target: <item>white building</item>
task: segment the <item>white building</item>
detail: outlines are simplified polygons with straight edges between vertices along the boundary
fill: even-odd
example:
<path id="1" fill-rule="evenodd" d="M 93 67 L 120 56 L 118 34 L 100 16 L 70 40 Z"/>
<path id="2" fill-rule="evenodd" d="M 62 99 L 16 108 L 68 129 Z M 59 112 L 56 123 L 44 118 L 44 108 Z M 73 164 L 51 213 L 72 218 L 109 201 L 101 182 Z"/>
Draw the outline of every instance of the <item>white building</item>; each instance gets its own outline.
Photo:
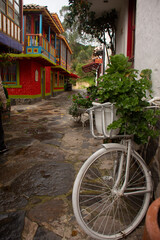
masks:
<path id="1" fill-rule="evenodd" d="M 160 0 L 103 0 L 87 0 L 92 3 L 91 10 L 95 11 L 97 16 L 99 16 L 105 11 L 109 11 L 112 9 L 116 9 L 118 16 L 116 27 L 116 54 L 122 53 L 126 56 L 133 62 L 134 68 L 140 70 L 148 68 L 152 70 L 152 80 L 153 96 L 160 96 L 160 46 L 159 48 L 160 40 Z"/>

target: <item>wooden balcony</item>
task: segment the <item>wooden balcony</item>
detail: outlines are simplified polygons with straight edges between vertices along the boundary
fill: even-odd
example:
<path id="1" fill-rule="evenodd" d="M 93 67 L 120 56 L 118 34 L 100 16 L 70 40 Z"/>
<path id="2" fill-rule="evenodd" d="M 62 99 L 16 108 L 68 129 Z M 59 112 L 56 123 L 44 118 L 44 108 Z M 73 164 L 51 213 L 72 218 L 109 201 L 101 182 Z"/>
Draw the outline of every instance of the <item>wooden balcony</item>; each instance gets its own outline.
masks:
<path id="1" fill-rule="evenodd" d="M 43 55 L 54 62 L 55 63 L 56 63 L 57 53 L 56 49 L 53 46 L 48 40 L 39 34 L 26 34 L 26 40 L 24 46 L 24 53 L 29 54 L 41 54 Z"/>

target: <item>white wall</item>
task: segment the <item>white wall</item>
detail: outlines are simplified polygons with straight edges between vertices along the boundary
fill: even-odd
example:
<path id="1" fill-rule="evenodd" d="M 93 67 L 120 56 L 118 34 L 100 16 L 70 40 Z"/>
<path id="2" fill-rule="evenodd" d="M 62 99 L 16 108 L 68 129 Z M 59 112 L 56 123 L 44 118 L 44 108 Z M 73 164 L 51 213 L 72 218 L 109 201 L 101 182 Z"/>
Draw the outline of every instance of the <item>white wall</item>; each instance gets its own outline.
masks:
<path id="1" fill-rule="evenodd" d="M 120 12 L 118 12 L 118 21 L 116 35 L 116 54 L 124 53 L 122 54 L 127 55 L 127 41 L 128 25 L 128 0 L 121 0 L 121 5 Z"/>
<path id="2" fill-rule="evenodd" d="M 160 96 L 160 0 L 137 0 L 136 24 L 136 28 L 135 51 L 135 68 L 139 70 L 145 69 L 146 68 L 150 68 L 152 71 L 152 87 L 154 92 L 153 96 Z"/>

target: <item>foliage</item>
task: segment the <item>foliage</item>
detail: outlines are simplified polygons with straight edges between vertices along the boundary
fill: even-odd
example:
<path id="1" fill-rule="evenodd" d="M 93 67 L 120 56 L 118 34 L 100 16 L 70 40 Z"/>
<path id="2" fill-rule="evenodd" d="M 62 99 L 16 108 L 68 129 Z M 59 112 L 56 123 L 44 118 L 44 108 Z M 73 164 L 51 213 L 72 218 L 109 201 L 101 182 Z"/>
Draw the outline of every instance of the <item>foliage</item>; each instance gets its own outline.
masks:
<path id="1" fill-rule="evenodd" d="M 73 117 L 77 117 L 82 113 L 83 109 L 84 111 L 92 106 L 92 102 L 95 100 L 94 95 L 90 94 L 90 90 L 89 92 L 86 92 L 88 93 L 83 95 L 79 93 L 78 94 L 74 94 L 72 97 L 72 104 L 70 108 L 69 109 L 69 115 L 70 113 Z"/>
<path id="2" fill-rule="evenodd" d="M 115 54 L 115 41 L 114 43 L 116 28 L 116 24 L 115 24 L 117 17 L 117 12 L 113 9 L 109 12 L 105 12 L 100 16 L 102 17 L 97 18 L 94 12 L 90 10 L 92 4 L 85 0 L 78 1 L 76 0 L 69 0 L 69 12 L 66 16 L 66 20 L 68 24 L 69 27 L 73 26 L 76 22 L 77 26 L 78 32 L 82 34 L 85 33 L 92 35 L 92 37 L 97 39 L 106 46 L 111 48 L 112 54 Z M 106 36 L 106 32 L 110 38 L 110 43 L 108 44 L 107 45 Z"/>
<path id="3" fill-rule="evenodd" d="M 3 86 L 4 92 L 7 100 L 8 98 L 9 100 L 8 91 L 6 88 L 6 87 Z"/>
<path id="4" fill-rule="evenodd" d="M 84 65 L 84 64 L 88 63 L 88 61 L 92 58 L 92 54 L 94 49 L 94 47 L 90 46 L 92 45 L 87 46 L 80 44 L 75 41 L 76 42 L 69 42 L 73 52 L 72 59 L 72 71 L 77 73 L 79 76 L 79 74 L 76 69 L 78 64 Z M 83 73 L 83 76 L 85 76 L 87 75 Z"/>
<path id="5" fill-rule="evenodd" d="M 151 80 L 150 82 L 151 71 L 150 69 L 146 69 L 141 72 L 140 76 L 138 76 L 138 70 L 130 68 L 131 64 L 128 60 L 124 55 L 120 54 L 120 55 L 111 56 L 111 62 L 108 66 L 108 68 L 105 75 L 100 78 L 99 89 L 99 101 L 104 102 L 108 101 L 114 103 L 117 109 L 117 113 L 120 118 L 109 126 L 109 129 L 114 128 L 120 128 L 122 133 L 130 134 L 134 134 L 135 141 L 138 143 L 144 143 L 148 141 L 148 136 L 154 136 L 155 132 L 154 132 L 152 127 L 156 124 L 157 120 L 156 115 L 158 113 L 150 109 L 145 109 L 149 104 L 146 99 L 147 99 L 147 94 L 151 95 Z"/>
<path id="6" fill-rule="evenodd" d="M 143 69 L 139 76 L 138 70 L 131 68 L 131 63 L 128 62 L 128 58 L 122 54 L 118 54 L 120 55 L 111 56 L 111 61 L 104 75 L 98 79 L 99 83 L 98 87 L 95 86 L 88 89 L 89 103 L 89 108 L 90 106 L 91 100 L 101 102 L 99 103 L 110 102 L 115 103 L 117 110 L 117 114 L 119 117 L 119 119 L 110 124 L 108 129 L 113 129 L 120 128 L 120 133 L 130 134 L 134 134 L 134 138 L 135 142 L 139 144 L 148 142 L 148 136 L 155 136 L 157 133 L 154 131 L 154 127 L 157 121 L 157 117 L 160 112 L 150 109 L 145 108 L 150 105 L 147 100 L 147 95 L 152 98 L 151 83 L 150 79 L 151 77 L 151 69 Z M 81 102 L 80 103 L 76 106 L 80 106 Z"/>
<path id="7" fill-rule="evenodd" d="M 0 56 L 0 67 L 2 67 L 10 65 L 15 62 L 15 59 L 9 54 L 5 53 L 1 53 Z"/>
<path id="8" fill-rule="evenodd" d="M 71 27 L 68 24 L 67 19 L 66 21 L 69 11 L 69 7 L 64 5 L 60 11 L 61 17 L 63 17 L 63 22 L 62 24 L 65 30 L 65 32 L 63 33 L 68 41 L 71 48 L 73 52 L 72 57 L 72 62 L 71 71 L 76 73 L 76 74 L 82 78 L 94 77 L 94 73 L 84 73 L 82 70 L 82 66 L 86 64 L 92 59 L 92 55 L 94 50 L 94 48 L 91 36 L 87 34 L 80 34 L 78 31 L 78 26 L 77 22 L 74 22 Z M 95 45 L 95 40 L 94 43 Z"/>
<path id="9" fill-rule="evenodd" d="M 82 68 L 84 65 L 84 63 L 77 63 L 76 67 L 76 71 L 77 75 L 84 79 L 89 77 L 93 77 L 91 78 L 95 79 L 95 74 L 96 76 L 95 71 L 90 72 L 86 73 L 84 72 Z"/>
<path id="10" fill-rule="evenodd" d="M 80 78 L 77 82 L 84 82 L 89 84 L 89 86 L 91 86 L 95 84 L 95 79 L 91 76 L 85 76 L 84 78 Z"/>

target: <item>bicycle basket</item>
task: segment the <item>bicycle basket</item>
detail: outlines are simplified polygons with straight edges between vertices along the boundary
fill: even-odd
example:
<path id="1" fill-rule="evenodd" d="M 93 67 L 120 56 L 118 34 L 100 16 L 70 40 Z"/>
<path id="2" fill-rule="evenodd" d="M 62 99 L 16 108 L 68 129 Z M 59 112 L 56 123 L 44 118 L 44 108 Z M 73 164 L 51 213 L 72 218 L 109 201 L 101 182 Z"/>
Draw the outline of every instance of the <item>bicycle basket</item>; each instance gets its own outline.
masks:
<path id="1" fill-rule="evenodd" d="M 93 108 L 89 109 L 90 121 L 90 126 L 92 134 L 95 138 L 110 138 L 117 135 L 119 133 L 119 129 L 107 130 L 107 127 L 114 121 L 118 119 L 118 117 L 116 114 L 116 109 L 114 105 L 114 104 L 108 102 L 103 104 L 95 103 L 93 101 Z"/>

